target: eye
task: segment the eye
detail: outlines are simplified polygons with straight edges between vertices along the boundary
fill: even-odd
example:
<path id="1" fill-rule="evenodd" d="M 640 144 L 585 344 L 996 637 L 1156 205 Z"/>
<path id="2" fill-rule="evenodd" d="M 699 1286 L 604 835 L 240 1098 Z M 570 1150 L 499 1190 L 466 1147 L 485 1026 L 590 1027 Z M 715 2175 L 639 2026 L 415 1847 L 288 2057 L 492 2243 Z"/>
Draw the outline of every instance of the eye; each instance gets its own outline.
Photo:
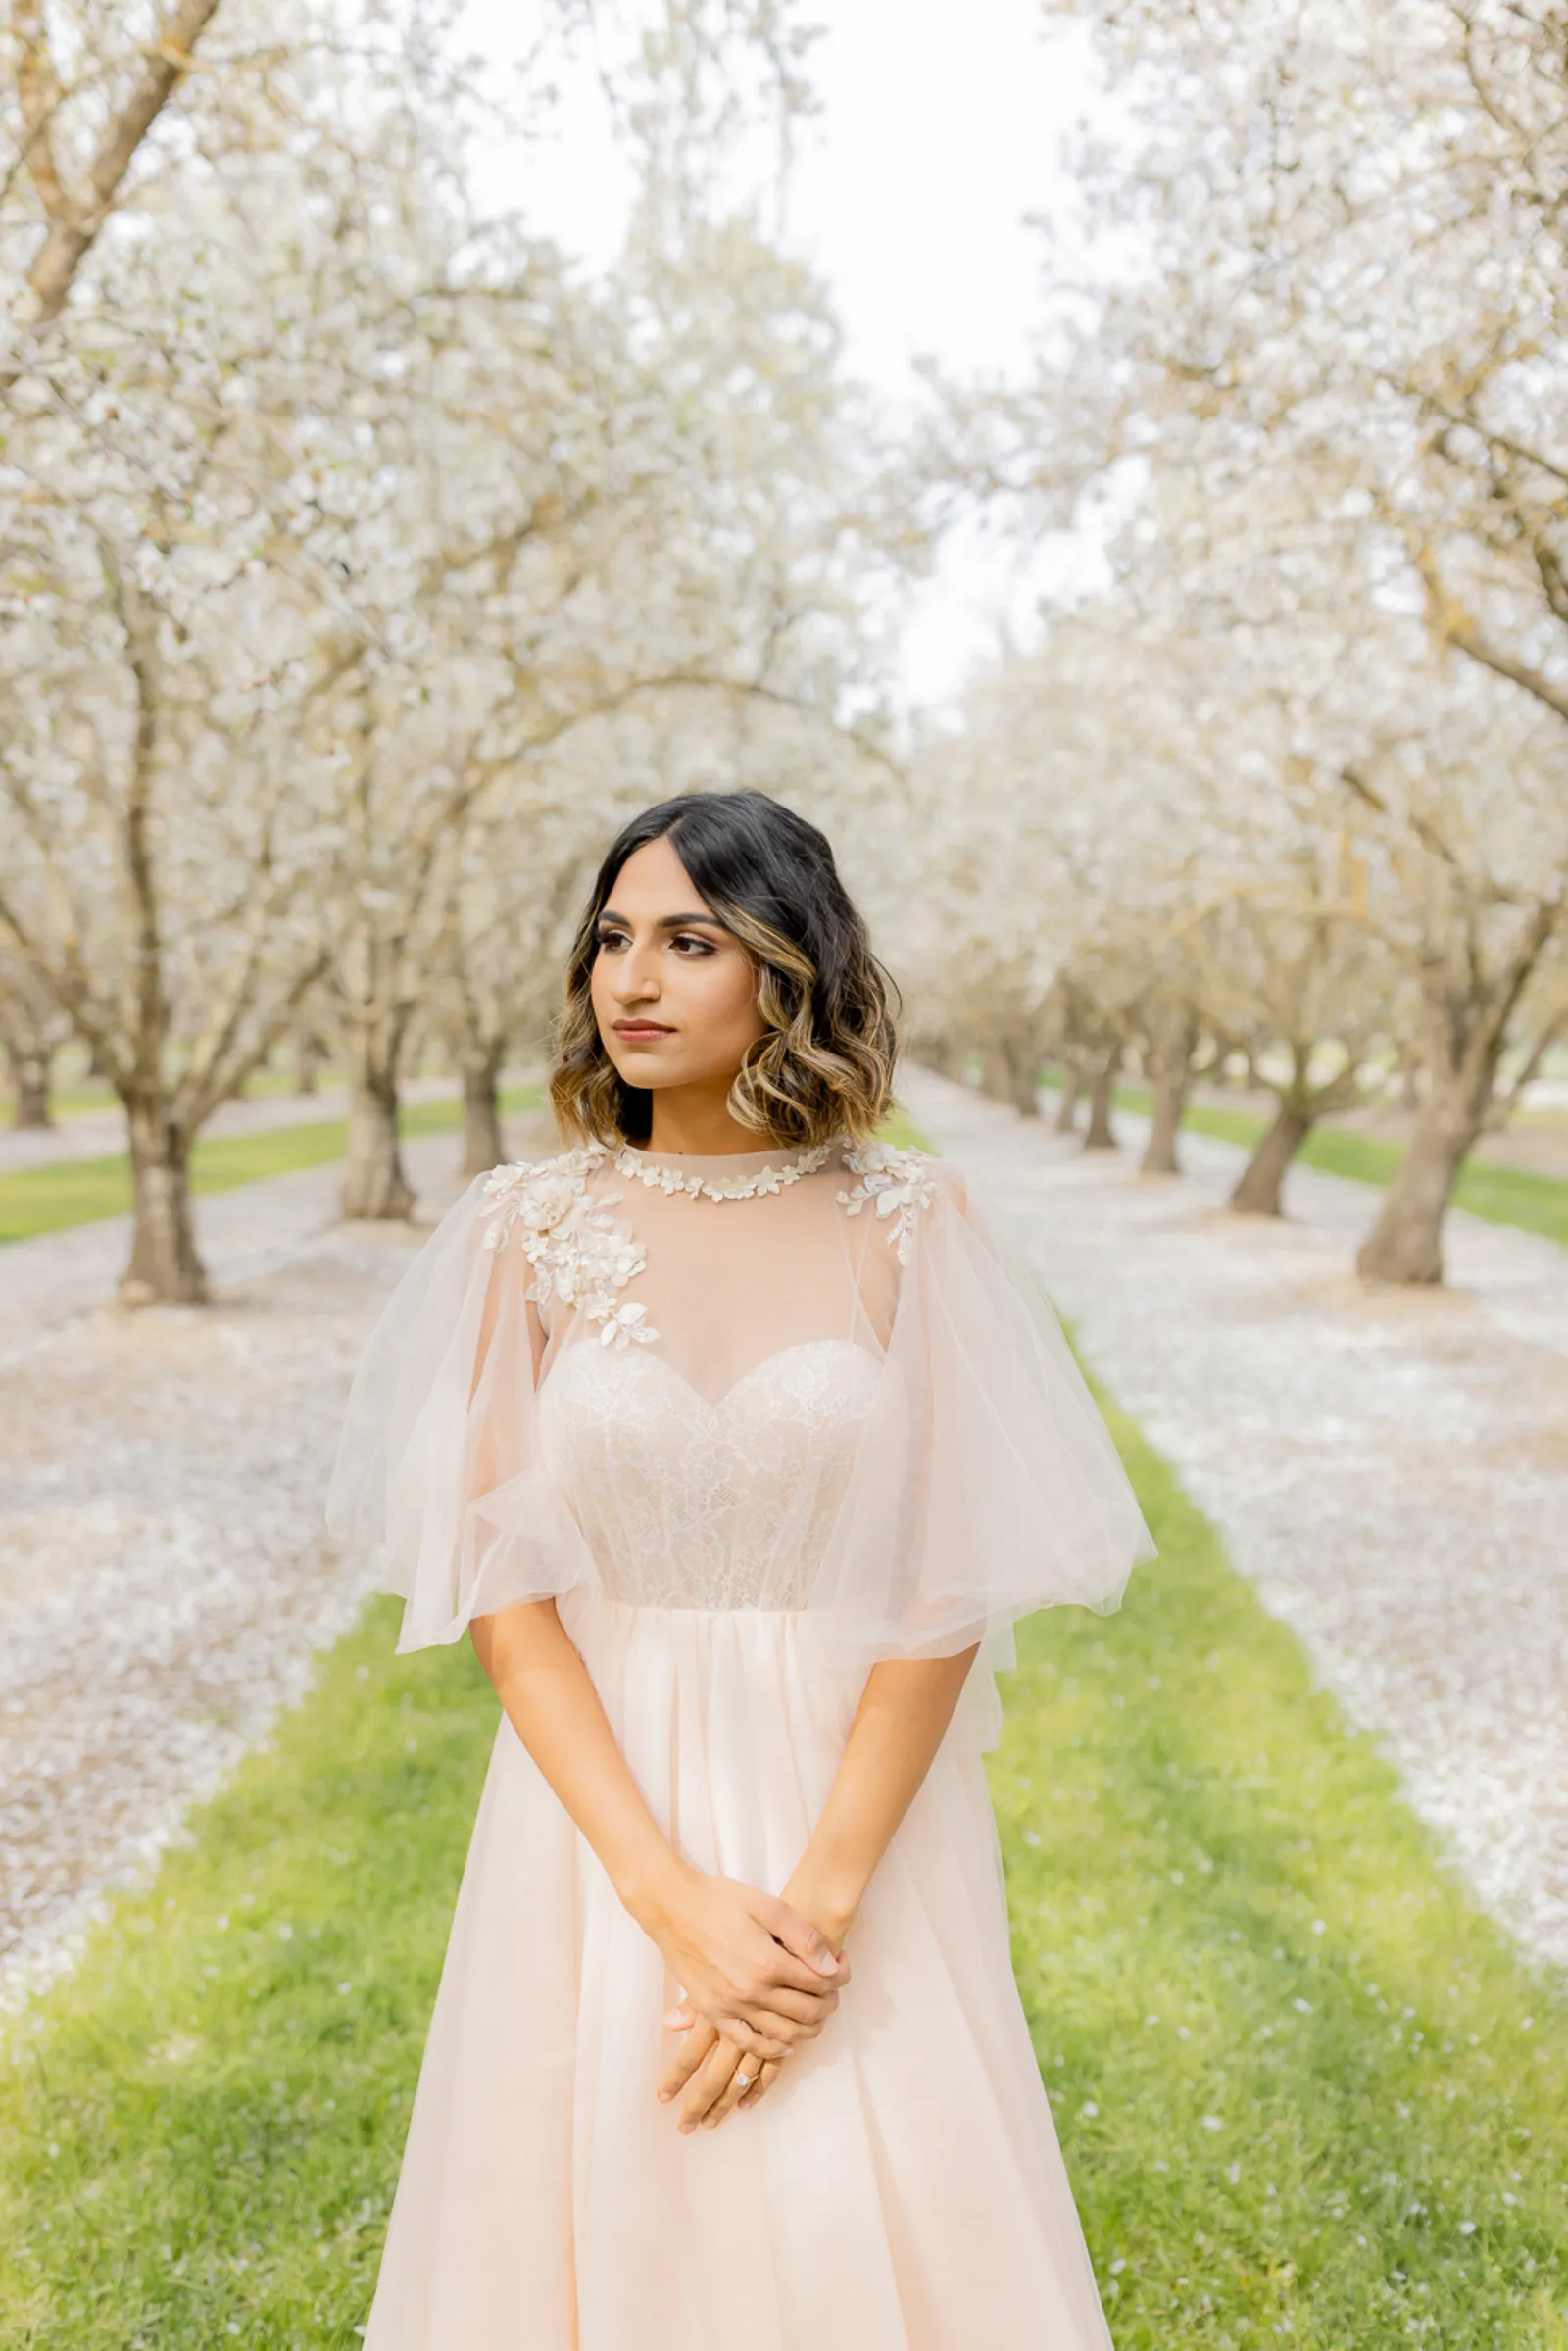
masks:
<path id="1" fill-rule="evenodd" d="M 676 934 L 671 941 L 672 946 L 683 951 L 689 949 L 695 951 L 695 955 L 700 957 L 709 955 L 715 952 L 712 943 L 697 934 Z"/>
<path id="2" fill-rule="evenodd" d="M 625 934 L 615 929 L 602 929 L 596 935 L 596 944 L 601 951 L 614 948 L 625 944 Z"/>

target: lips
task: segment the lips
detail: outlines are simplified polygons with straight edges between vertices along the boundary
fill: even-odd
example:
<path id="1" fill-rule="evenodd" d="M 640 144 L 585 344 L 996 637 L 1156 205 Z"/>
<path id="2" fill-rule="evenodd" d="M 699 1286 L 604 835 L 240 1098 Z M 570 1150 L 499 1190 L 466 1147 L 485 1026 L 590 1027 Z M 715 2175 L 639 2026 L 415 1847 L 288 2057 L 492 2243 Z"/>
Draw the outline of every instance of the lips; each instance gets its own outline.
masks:
<path id="1" fill-rule="evenodd" d="M 674 1033 L 669 1027 L 652 1023 L 616 1022 L 612 1024 L 615 1035 L 629 1042 L 648 1041 Z"/>

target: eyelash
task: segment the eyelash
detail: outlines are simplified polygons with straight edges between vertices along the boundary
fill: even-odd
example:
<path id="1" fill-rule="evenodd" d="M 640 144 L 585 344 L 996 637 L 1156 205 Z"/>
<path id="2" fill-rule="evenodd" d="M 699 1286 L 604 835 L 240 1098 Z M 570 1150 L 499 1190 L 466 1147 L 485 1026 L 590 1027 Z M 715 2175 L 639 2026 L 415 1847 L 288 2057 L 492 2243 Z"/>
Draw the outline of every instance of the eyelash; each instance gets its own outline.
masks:
<path id="1" fill-rule="evenodd" d="M 674 934 L 669 942 L 670 946 L 686 946 L 696 948 L 700 954 L 682 959 L 704 959 L 716 952 L 712 943 L 696 934 Z M 626 944 L 626 935 L 620 932 L 603 931 L 597 935 L 597 945 L 601 950 Z"/>

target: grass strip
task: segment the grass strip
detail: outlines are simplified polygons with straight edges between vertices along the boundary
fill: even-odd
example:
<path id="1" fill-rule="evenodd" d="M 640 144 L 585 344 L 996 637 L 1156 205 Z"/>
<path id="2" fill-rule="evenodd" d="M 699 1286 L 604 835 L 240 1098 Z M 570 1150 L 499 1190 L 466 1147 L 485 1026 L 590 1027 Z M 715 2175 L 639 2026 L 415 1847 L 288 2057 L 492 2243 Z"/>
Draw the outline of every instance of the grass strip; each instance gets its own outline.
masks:
<path id="1" fill-rule="evenodd" d="M 130 1167 L 126 1154 L 104 1158 L 68 1160 L 0 1175 L 0 1244 L 130 1212 L 131 1202 Z M 198 1139 L 191 1156 L 191 1189 L 197 1195 L 218 1193 L 271 1176 L 328 1163 L 344 1156 L 347 1146 L 347 1121 L 329 1120 Z M 464 1110 L 459 1100 L 407 1103 L 400 1112 L 400 1131 L 406 1138 L 459 1130 Z M 504 1089 L 500 1106 L 507 1117 L 536 1105 L 541 1096 L 537 1086 Z"/>
<path id="2" fill-rule="evenodd" d="M 1568 1180 L 1473 1157 L 1462 1170 L 1453 1195 L 1453 1204 L 1486 1220 L 1534 1232 L 1558 1244 L 1568 1245 Z M 1404 1145 L 1324 1125 L 1311 1132 L 1298 1156 L 1300 1163 L 1379 1189 L 1386 1187 L 1404 1159 Z M 1185 1128 L 1253 1151 L 1269 1125 L 1269 1119 L 1256 1113 L 1204 1104 L 1189 1104 L 1182 1122 Z M 1131 1085 L 1117 1088 L 1115 1104 L 1131 1113 L 1148 1115 L 1152 1104 L 1148 1089 Z M 1054 1090 L 1059 1087 L 1059 1076 L 1052 1075 L 1044 1082 Z"/>
<path id="3" fill-rule="evenodd" d="M 1113 1619 L 1055 1612 L 1023 1627 L 1003 1747 L 992 1761 L 1021 1987 L 1120 2351 L 1225 2351 L 1287 2340 L 1299 2351 L 1562 2351 L 1567 2342 L 1568 2009 L 1466 1899 L 1398 1795 L 1391 1769 L 1314 1687 L 1298 1646 L 1228 1566 L 1217 1538 L 1130 1424 L 1113 1423 L 1162 1552 Z M 395 1603 L 374 1601 L 360 1629 L 324 1660 L 314 1692 L 192 1825 L 191 1840 L 93 1936 L 82 1967 L 15 2027 L 0 2085 L 0 2343 L 6 2351 L 206 2351 L 234 2338 L 269 2351 L 352 2351 L 367 2312 L 450 1915 L 498 1710 L 466 1647 L 394 1657 Z"/>
<path id="4" fill-rule="evenodd" d="M 119 1102 L 112 1088 L 101 1080 L 82 1080 L 51 1091 L 50 1107 L 53 1118 L 69 1120 L 82 1114 L 116 1109 Z M 250 1100 L 278 1097 L 299 1092 L 296 1077 L 285 1069 L 270 1069 L 253 1074 L 243 1089 L 241 1099 Z M 0 1127 L 11 1127 L 15 1117 L 16 1096 L 0 1089 Z M 318 1070 L 318 1084 L 322 1088 L 343 1082 L 340 1074 L 327 1066 Z"/>
<path id="5" fill-rule="evenodd" d="M 1197 2351 L 1287 2341 L 1303 2351 L 1370 2351 L 1416 2343 L 1451 2350 L 1560 2351 L 1568 2341 L 1568 2001 L 1477 1911 L 1407 1806 L 1372 1739 L 1354 1732 L 1313 1681 L 1300 1647 L 1229 1566 L 1217 1536 L 1127 1420 L 1110 1417 L 1161 1552 L 1117 1617 L 1100 1622 L 1069 1610 L 1024 1627 L 993 1783 L 1003 1834 L 1018 1978 L 1120 2351 Z"/>

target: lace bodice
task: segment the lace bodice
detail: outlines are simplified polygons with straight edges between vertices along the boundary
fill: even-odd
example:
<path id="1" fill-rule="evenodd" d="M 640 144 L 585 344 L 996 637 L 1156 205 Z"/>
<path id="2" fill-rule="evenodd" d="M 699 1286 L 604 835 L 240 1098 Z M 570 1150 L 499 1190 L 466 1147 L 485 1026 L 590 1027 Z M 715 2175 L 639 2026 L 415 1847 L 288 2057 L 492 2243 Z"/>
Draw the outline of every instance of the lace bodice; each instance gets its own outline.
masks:
<path id="1" fill-rule="evenodd" d="M 839 1141 L 781 1158 L 777 1149 L 715 1157 L 587 1147 L 477 1179 L 398 1287 L 357 1375 L 333 1484 L 328 1522 L 406 1599 L 400 1648 L 457 1640 L 473 1620 L 546 1597 L 599 1592 L 634 1607 L 713 1611 L 801 1611 L 827 1649 L 844 1658 L 954 1654 L 1042 1604 L 1111 1606 L 1148 1539 L 1119 1462 L 1051 1311 L 1023 1263 L 1005 1258 L 956 1174 L 918 1151 Z"/>
<path id="2" fill-rule="evenodd" d="M 592 1346 L 566 1349 L 546 1379 L 539 1402 L 544 1458 L 584 1532 L 608 1593 L 631 1604 L 703 1610 L 803 1607 L 882 1372 L 868 1349 L 841 1339 L 800 1343 L 760 1361 L 711 1404 L 656 1352 Z"/>

